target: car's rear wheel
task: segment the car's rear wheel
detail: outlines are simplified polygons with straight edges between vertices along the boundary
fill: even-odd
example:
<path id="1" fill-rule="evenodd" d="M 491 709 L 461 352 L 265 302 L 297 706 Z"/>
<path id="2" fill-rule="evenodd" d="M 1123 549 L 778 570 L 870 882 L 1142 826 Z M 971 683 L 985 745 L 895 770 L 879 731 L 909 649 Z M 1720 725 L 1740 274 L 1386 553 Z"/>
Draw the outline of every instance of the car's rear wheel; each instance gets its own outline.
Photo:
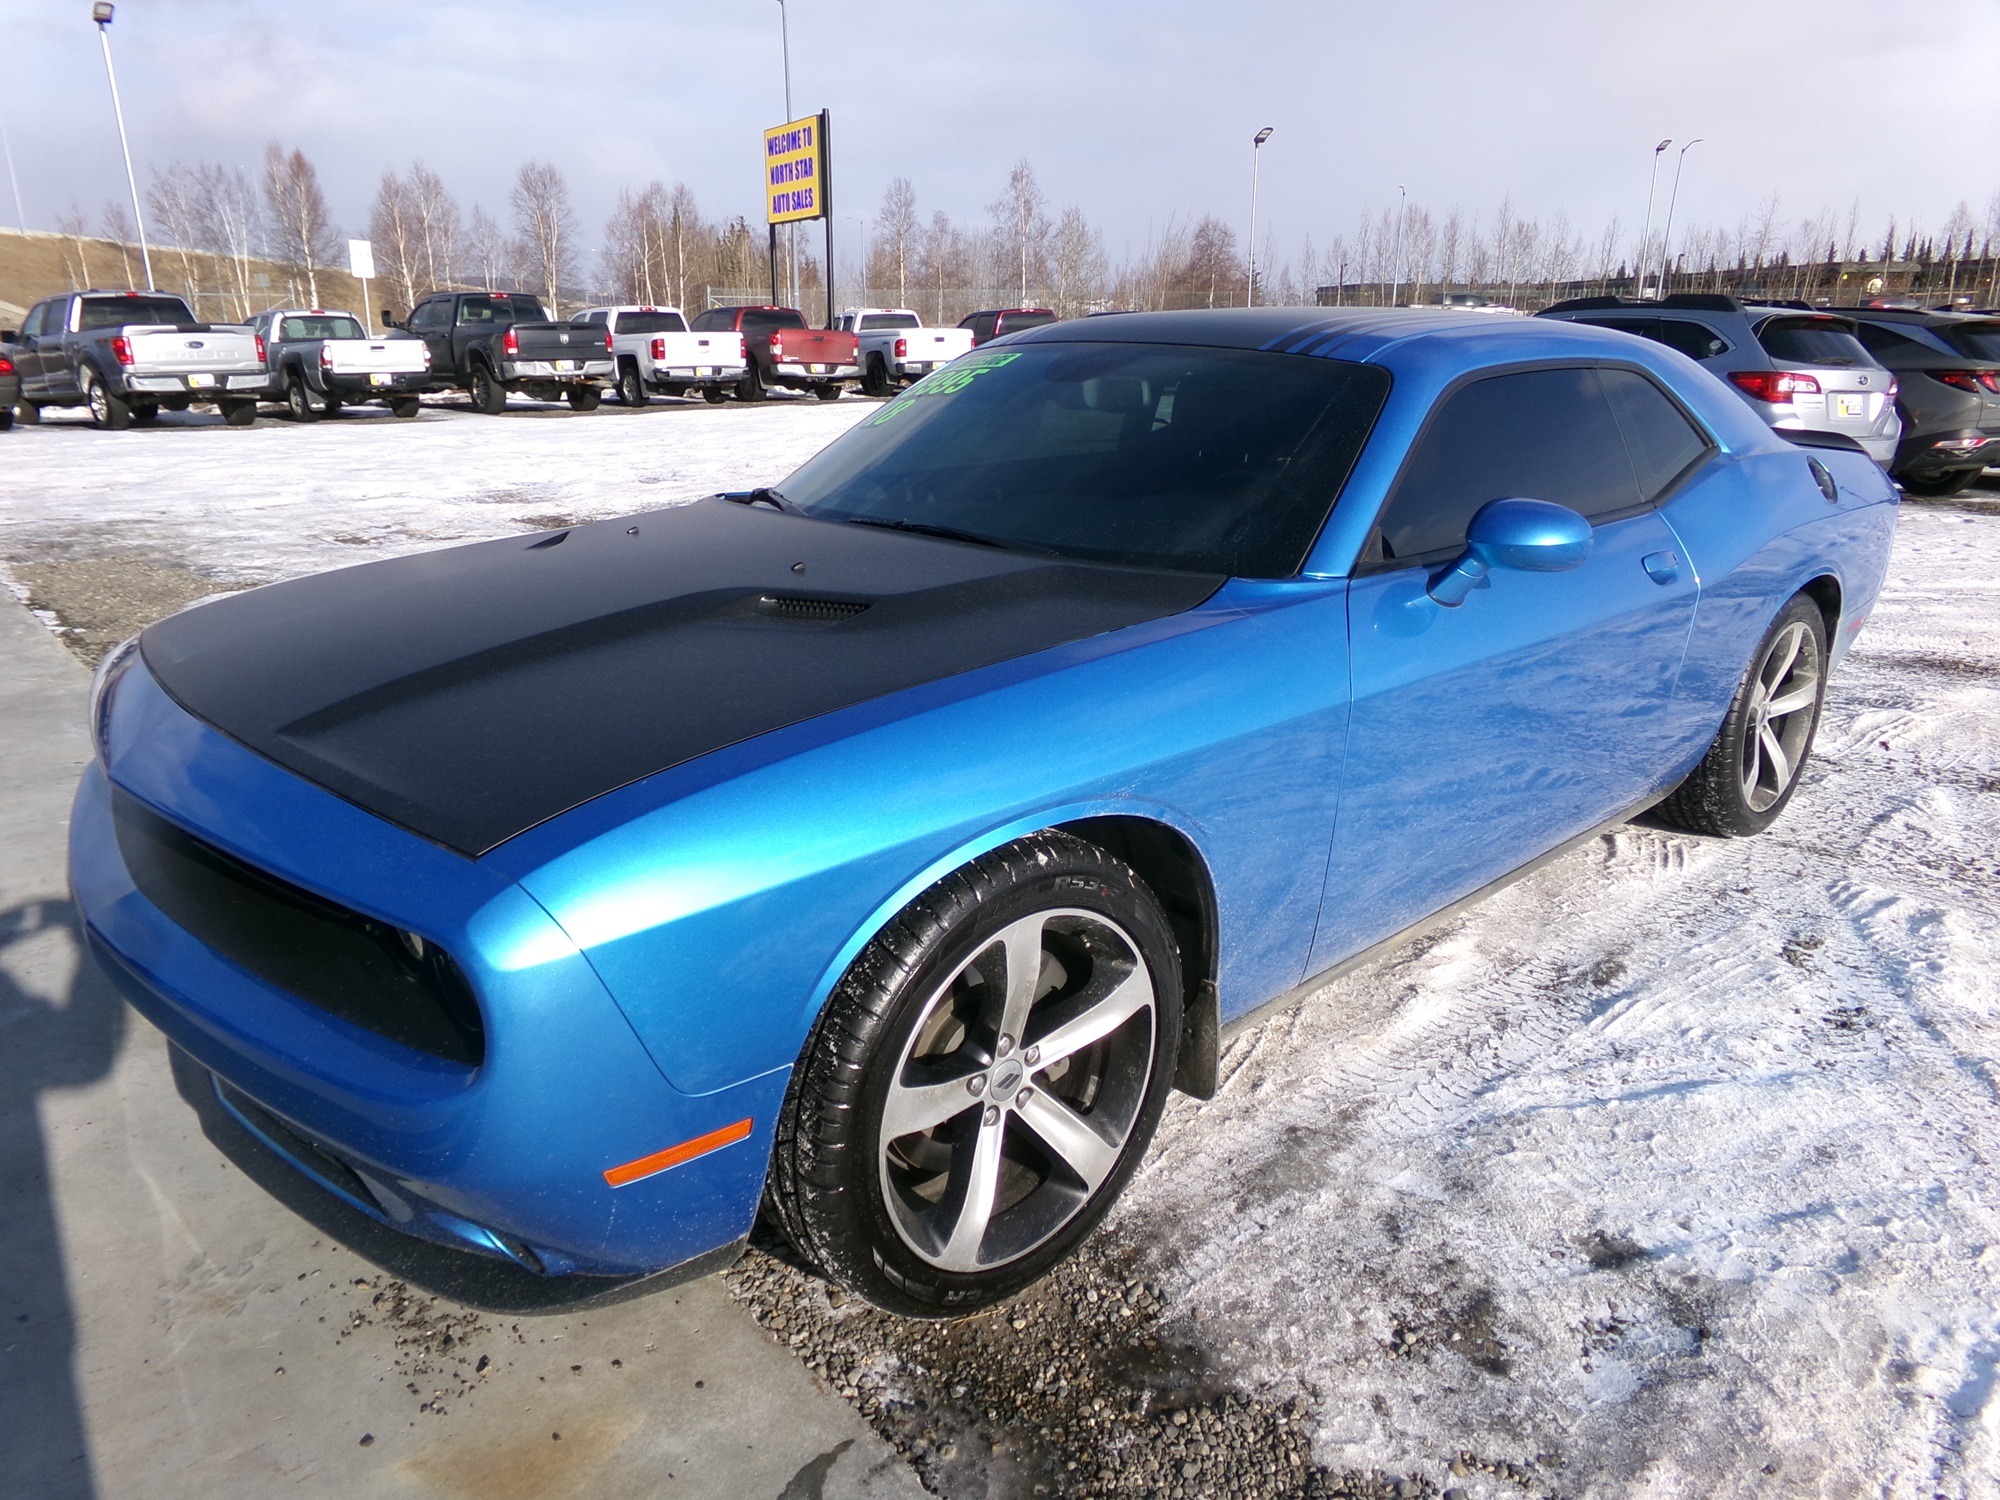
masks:
<path id="1" fill-rule="evenodd" d="M 416 418 L 421 408 L 420 400 L 413 396 L 393 399 L 389 403 L 393 416 L 399 419 Z"/>
<path id="2" fill-rule="evenodd" d="M 481 363 L 473 363 L 468 378 L 468 387 L 473 407 L 483 414 L 496 415 L 504 411 L 507 397 L 507 390 L 493 375 L 489 368 Z"/>
<path id="3" fill-rule="evenodd" d="M 1898 481 L 1906 492 L 1925 498 L 1945 498 L 1958 494 L 1980 480 L 1984 472 L 1983 468 L 1973 468 L 1920 478 L 1906 477 Z"/>
<path id="4" fill-rule="evenodd" d="M 1721 836 L 1738 836 L 1762 832 L 1779 816 L 1795 791 L 1813 744 L 1823 700 L 1828 658 L 1826 625 L 1816 601 L 1798 594 L 1787 605 L 1764 636 L 1720 730 L 1702 762 L 1656 810 L 1668 820 L 1693 831 Z"/>
<path id="5" fill-rule="evenodd" d="M 869 943 L 832 994 L 794 1072 L 778 1127 L 767 1200 L 793 1245 L 831 1279 L 890 1312 L 922 1317 L 957 1316 L 1015 1294 L 1066 1257 L 1106 1213 L 1145 1153 L 1172 1083 L 1182 1014 L 1176 945 L 1156 899 L 1128 865 L 1068 834 L 1042 832 L 984 856 L 926 891 Z"/>
<path id="6" fill-rule="evenodd" d="M 87 403 L 94 426 L 108 430 L 123 430 L 130 426 L 132 409 L 129 404 L 110 391 L 101 378 L 92 373 L 86 373 L 85 379 Z"/>
<path id="7" fill-rule="evenodd" d="M 621 402 L 628 407 L 637 408 L 648 404 L 649 397 L 642 377 L 636 362 L 628 360 L 621 365 L 618 387 Z"/>
<path id="8" fill-rule="evenodd" d="M 844 388 L 836 383 L 824 383 L 814 387 L 814 394 L 820 401 L 835 401 L 841 398 Z"/>
<path id="9" fill-rule="evenodd" d="M 600 406 L 603 392 L 596 385 L 572 385 L 565 392 L 565 397 L 572 410 L 580 412 L 594 411 Z"/>
<path id="10" fill-rule="evenodd" d="M 134 404 L 132 408 L 132 419 L 136 425 L 150 425 L 156 422 L 160 413 L 160 406 L 154 403 Z"/>
<path id="11" fill-rule="evenodd" d="M 218 408 L 226 424 L 232 427 L 248 427 L 254 424 L 257 414 L 257 403 L 253 400 L 234 400 L 218 402 Z"/>
<path id="12" fill-rule="evenodd" d="M 316 422 L 323 413 L 323 406 L 315 400 L 305 383 L 302 375 L 295 371 L 290 376 L 286 385 L 286 404 L 293 419 L 302 423 Z"/>
<path id="13" fill-rule="evenodd" d="M 875 397 L 885 397 L 891 394 L 891 386 L 884 359 L 878 354 L 870 355 L 862 387 L 864 394 Z"/>
<path id="14" fill-rule="evenodd" d="M 722 386 L 710 385 L 702 388 L 702 394 L 705 401 L 710 404 L 722 404 L 727 398 L 727 392 Z"/>
<path id="15" fill-rule="evenodd" d="M 15 419 L 15 408 L 11 405 L 0 406 L 0 431 L 5 431 L 11 428 Z"/>
<path id="16" fill-rule="evenodd" d="M 747 366 L 745 373 L 738 383 L 736 389 L 737 399 L 747 402 L 756 402 L 764 400 L 767 394 L 766 386 L 759 366 L 753 362 Z"/>

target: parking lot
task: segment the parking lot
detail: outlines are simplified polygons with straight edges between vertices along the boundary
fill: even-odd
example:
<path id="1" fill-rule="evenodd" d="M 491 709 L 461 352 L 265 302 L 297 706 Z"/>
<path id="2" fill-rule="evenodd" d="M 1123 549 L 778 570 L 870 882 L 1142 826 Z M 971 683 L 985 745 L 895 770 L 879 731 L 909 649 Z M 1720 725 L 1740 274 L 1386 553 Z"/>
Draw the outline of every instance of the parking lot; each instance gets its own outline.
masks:
<path id="1" fill-rule="evenodd" d="M 312 426 L 165 413 L 151 432 L 102 433 L 75 413 L 0 435 L 0 568 L 47 632 L 7 605 L 6 854 L 0 873 L 0 995 L 7 1004 L 9 1262 L 31 1268 L 12 1291 L 7 1389 L 42 1494 L 89 1466 L 100 1494 L 670 1494 L 1035 1494 L 1973 1494 L 2000 1472 L 2000 1217 L 1984 1182 L 2000 1142 L 2000 862 L 2000 585 L 1992 572 L 2000 483 L 1905 507 L 1888 589 L 1831 691 L 1816 756 L 1791 812 L 1764 838 L 1720 843 L 1641 823 L 1600 838 L 1405 951 L 1348 976 L 1230 1044 L 1216 1100 L 1176 1098 L 1141 1174 L 1081 1258 L 1009 1307 L 956 1325 L 909 1325 L 839 1299 L 765 1243 L 725 1276 L 588 1310 L 560 1309 L 388 1246 L 181 1103 L 162 1043 L 79 967 L 61 896 L 62 801 L 80 758 L 84 664 L 129 632 L 199 596 L 423 548 L 609 517 L 775 480 L 876 406 L 786 399 L 762 407 L 526 408 L 488 419 L 439 401 L 412 422 L 353 412 Z M 69 1351 L 74 1391 L 30 1383 L 21 1355 Z M 771 1451 L 718 1458 L 754 1430 Z"/>

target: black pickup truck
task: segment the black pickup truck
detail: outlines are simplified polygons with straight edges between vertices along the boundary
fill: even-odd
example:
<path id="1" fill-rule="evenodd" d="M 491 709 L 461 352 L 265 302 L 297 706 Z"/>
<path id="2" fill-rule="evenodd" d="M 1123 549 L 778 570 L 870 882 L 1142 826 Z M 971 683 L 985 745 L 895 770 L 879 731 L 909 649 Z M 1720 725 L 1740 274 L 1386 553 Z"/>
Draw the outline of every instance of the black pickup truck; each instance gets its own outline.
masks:
<path id="1" fill-rule="evenodd" d="M 31 307 L 20 329 L 0 333 L 0 348 L 15 364 L 20 381 L 19 409 L 25 421 L 37 421 L 42 407 L 87 406 L 97 426 L 115 429 L 152 421 L 162 409 L 184 410 L 193 402 L 212 403 L 232 426 L 255 421 L 258 394 L 268 381 L 263 342 L 248 326 L 202 323 L 179 296 L 151 292 L 87 291 L 47 298 Z"/>
<path id="2" fill-rule="evenodd" d="M 550 322 L 537 296 L 496 292 L 443 292 L 422 299 L 399 325 L 385 313 L 385 321 L 423 339 L 431 353 L 431 379 L 439 386 L 457 385 L 467 390 L 476 409 L 493 415 L 502 411 L 510 391 L 547 401 L 565 397 L 575 411 L 596 409 L 616 373 L 609 332 L 603 327 Z"/>

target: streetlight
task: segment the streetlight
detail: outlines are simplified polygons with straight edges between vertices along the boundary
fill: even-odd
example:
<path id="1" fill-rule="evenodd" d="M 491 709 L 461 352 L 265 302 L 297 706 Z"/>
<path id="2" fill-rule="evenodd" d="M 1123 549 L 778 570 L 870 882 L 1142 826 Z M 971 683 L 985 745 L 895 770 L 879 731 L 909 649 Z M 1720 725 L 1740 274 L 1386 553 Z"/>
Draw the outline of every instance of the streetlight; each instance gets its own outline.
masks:
<path id="1" fill-rule="evenodd" d="M 1687 152 L 1695 145 L 1702 143 L 1704 138 L 1696 138 L 1683 145 L 1677 159 L 1676 171 L 1670 196 L 1670 205 L 1663 237 L 1662 256 L 1662 269 L 1660 284 L 1662 295 L 1666 294 L 1670 272 L 1670 256 L 1671 231 L 1679 184 Z"/>
<path id="2" fill-rule="evenodd" d="M 143 222 L 143 218 L 115 76 L 108 36 L 109 27 L 112 22 L 115 6 L 105 0 L 98 0 L 92 7 L 92 18 L 99 30 L 128 179 L 149 291 L 156 290 Z"/>
<path id="3" fill-rule="evenodd" d="M 1400 290 L 1400 279 L 1402 267 L 1402 246 L 1406 199 L 1406 190 L 1404 185 L 1399 185 L 1399 206 L 1395 234 L 1392 274 L 1392 307 L 1399 304 Z"/>
<path id="4" fill-rule="evenodd" d="M 1255 264 L 1256 246 L 1255 242 L 1258 193 L 1258 171 L 1261 147 L 1274 133 L 1273 127 L 1265 127 L 1257 132 L 1253 140 L 1253 175 L 1249 238 L 1249 279 L 1246 297 L 1246 306 L 1255 306 Z"/>
<path id="5" fill-rule="evenodd" d="M 11 150 L 11 142 L 6 126 L 4 116 L 0 116 L 0 148 L 4 148 L 6 164 L 16 210 L 17 227 L 25 232 L 26 228 L 25 217 Z"/>
<path id="6" fill-rule="evenodd" d="M 868 265 L 866 252 L 867 219 L 859 215 L 840 215 L 843 220 L 856 223 L 860 228 L 861 243 L 860 258 L 861 269 L 859 278 L 860 294 L 857 300 L 857 305 L 868 302 Z"/>
<path id="7" fill-rule="evenodd" d="M 1671 139 L 1662 139 L 1654 149 L 1652 172 L 1649 182 L 1648 206 L 1639 254 L 1637 300 L 1645 301 L 1647 270 L 1649 253 L 1650 225 L 1653 208 L 1658 166 L 1660 156 L 1672 143 Z"/>

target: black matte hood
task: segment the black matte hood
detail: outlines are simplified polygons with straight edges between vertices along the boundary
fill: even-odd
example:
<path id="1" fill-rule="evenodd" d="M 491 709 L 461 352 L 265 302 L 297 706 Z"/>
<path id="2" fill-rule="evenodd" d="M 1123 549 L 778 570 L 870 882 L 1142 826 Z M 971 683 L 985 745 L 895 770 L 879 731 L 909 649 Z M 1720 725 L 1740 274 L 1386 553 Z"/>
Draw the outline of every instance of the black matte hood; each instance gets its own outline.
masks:
<path id="1" fill-rule="evenodd" d="M 477 855 L 550 817 L 644 776 L 776 728 L 928 681 L 1186 610 L 1209 596 L 1219 578 L 1072 563 L 866 526 L 805 518 L 713 499 L 676 509 L 396 559 L 274 585 L 175 615 L 148 628 L 141 641 L 147 667 L 180 706 L 253 750 L 380 816 L 466 855 Z"/>

